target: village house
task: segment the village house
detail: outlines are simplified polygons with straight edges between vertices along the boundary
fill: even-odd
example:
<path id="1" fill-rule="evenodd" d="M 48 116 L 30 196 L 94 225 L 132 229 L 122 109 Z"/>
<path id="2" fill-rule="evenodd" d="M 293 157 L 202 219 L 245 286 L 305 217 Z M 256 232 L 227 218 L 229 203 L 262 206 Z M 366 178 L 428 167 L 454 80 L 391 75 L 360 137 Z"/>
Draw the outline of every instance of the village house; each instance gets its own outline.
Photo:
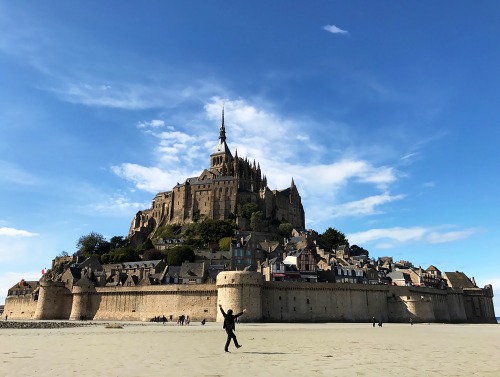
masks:
<path id="1" fill-rule="evenodd" d="M 37 289 L 39 285 L 39 281 L 27 281 L 23 279 L 20 280 L 20 281 L 10 288 L 9 288 L 8 292 L 8 296 L 20 296 L 33 295 L 31 294 L 37 295 L 38 291 Z M 35 300 L 37 299 L 36 297 Z"/>

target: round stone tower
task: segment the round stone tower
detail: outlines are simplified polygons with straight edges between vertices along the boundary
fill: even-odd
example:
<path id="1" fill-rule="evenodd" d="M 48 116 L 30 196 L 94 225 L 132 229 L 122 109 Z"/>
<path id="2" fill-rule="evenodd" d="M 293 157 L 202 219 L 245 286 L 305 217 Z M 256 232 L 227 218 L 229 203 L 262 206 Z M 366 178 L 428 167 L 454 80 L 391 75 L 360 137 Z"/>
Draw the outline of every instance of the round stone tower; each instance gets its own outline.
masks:
<path id="1" fill-rule="evenodd" d="M 40 281 L 38 301 L 33 319 L 38 320 L 67 319 L 68 308 L 71 304 L 71 293 L 62 282 L 56 282 L 49 280 L 44 281 Z"/>
<path id="2" fill-rule="evenodd" d="M 246 309 L 245 314 L 239 318 L 243 322 L 256 322 L 262 320 L 262 302 L 261 298 L 262 294 L 263 278 L 262 274 L 257 272 L 245 271 L 223 271 L 218 274 L 216 282 L 218 293 L 218 302 L 226 312 L 230 309 L 236 314 Z M 217 312 L 217 322 L 223 322 L 223 317 L 219 309 Z"/>
<path id="3" fill-rule="evenodd" d="M 92 293 L 95 293 L 95 288 L 93 284 L 86 278 L 81 278 L 73 287 L 72 293 L 73 295 L 73 301 L 69 320 L 78 320 L 84 317 L 88 319 L 92 319 L 95 313 L 91 311 L 92 309 L 91 301 L 91 297 Z"/>

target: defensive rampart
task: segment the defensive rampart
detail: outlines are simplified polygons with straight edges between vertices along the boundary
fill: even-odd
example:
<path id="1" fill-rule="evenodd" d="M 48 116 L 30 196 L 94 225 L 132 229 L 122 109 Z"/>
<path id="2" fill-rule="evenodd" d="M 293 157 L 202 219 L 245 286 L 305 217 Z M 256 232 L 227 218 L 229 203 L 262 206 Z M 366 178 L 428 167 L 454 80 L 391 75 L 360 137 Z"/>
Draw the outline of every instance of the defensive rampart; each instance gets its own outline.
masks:
<path id="1" fill-rule="evenodd" d="M 419 287 L 403 287 L 383 285 L 365 285 L 334 283 L 264 282 L 261 274 L 255 272 L 225 271 L 218 274 L 216 284 L 163 285 L 139 287 L 95 287 L 91 284 L 76 284 L 71 292 L 60 282 L 41 282 L 38 300 L 33 297 L 9 296 L 6 301 L 5 312 L 11 319 L 68 319 L 77 320 L 83 317 L 98 320 L 131 320 L 146 321 L 156 316 L 165 315 L 170 321 L 182 314 L 187 315 L 193 320 L 221 321 L 222 317 L 218 309 L 218 303 L 226 309 L 230 308 L 237 312 L 248 309 L 242 321 L 253 322 L 370 322 L 374 317 L 385 322 L 408 322 L 411 318 L 414 322 L 477 323 L 496 323 L 491 289 L 451 289 L 443 290 Z"/>

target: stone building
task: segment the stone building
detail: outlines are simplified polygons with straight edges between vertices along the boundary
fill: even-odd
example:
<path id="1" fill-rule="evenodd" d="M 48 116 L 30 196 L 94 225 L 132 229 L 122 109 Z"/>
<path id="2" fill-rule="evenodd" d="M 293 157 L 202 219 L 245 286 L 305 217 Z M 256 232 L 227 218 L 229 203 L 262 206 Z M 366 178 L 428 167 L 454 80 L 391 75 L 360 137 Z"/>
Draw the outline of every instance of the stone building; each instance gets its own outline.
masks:
<path id="1" fill-rule="evenodd" d="M 259 164 L 250 161 L 246 158 L 239 157 L 236 150 L 234 157 L 226 142 L 226 134 L 223 110 L 218 143 L 210 156 L 210 167 L 204 170 L 196 177 L 187 178 L 184 182 L 174 186 L 172 190 L 159 193 L 153 198 L 151 208 L 137 212 L 132 222 L 129 232 L 129 238 L 142 240 L 153 233 L 160 226 L 166 224 L 185 224 L 206 218 L 220 220 L 236 219 L 239 204 L 255 203 L 266 219 L 289 222 L 296 229 L 305 229 L 305 217 L 300 195 L 292 178 L 290 187 L 280 190 L 271 191 L 267 185 L 267 177 L 263 175 Z"/>

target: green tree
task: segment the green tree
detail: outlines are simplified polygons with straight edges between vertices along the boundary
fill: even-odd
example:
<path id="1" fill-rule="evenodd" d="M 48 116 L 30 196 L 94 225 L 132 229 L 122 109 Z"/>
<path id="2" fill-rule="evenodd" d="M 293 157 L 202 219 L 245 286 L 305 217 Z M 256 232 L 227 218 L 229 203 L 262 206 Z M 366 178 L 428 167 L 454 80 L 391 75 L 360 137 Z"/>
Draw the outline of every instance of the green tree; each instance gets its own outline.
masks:
<path id="1" fill-rule="evenodd" d="M 189 246 L 180 245 L 168 250 L 167 255 L 167 264 L 174 266 L 180 266 L 183 262 L 187 261 L 194 262 L 195 258 L 195 253 Z"/>
<path id="2" fill-rule="evenodd" d="M 218 242 L 221 238 L 225 237 L 229 237 L 233 235 L 234 231 L 234 224 L 223 220 L 218 220 L 206 219 L 198 224 L 198 230 L 200 238 L 206 243 L 211 243 Z"/>
<path id="3" fill-rule="evenodd" d="M 366 255 L 368 258 L 369 254 L 369 251 L 357 245 L 354 245 L 350 247 L 350 252 L 351 256 L 357 256 Z"/>
<path id="4" fill-rule="evenodd" d="M 334 228 L 329 227 L 320 237 L 323 244 L 328 248 L 333 250 L 339 246 L 341 245 L 345 245 L 349 246 L 349 243 L 347 239 L 343 233 L 339 231 Z"/>
<path id="5" fill-rule="evenodd" d="M 293 226 L 289 223 L 281 223 L 278 228 L 278 234 L 282 237 L 284 237 L 289 238 L 291 235 L 293 230 Z"/>
<path id="6" fill-rule="evenodd" d="M 110 250 L 110 244 L 104 237 L 104 236 L 96 232 L 92 232 L 87 235 L 80 237 L 77 242 L 77 250 L 76 255 L 82 255 L 86 257 L 94 255 L 100 256 L 106 253 Z"/>
<path id="7" fill-rule="evenodd" d="M 243 217 L 249 220 L 251 219 L 251 215 L 255 212 L 259 211 L 259 208 L 257 204 L 253 203 L 244 203 L 246 204 L 238 205 L 238 212 L 239 216 Z"/>
<path id="8" fill-rule="evenodd" d="M 119 248 L 127 246 L 128 242 L 128 240 L 122 236 L 113 236 L 110 240 L 109 242 L 112 249 Z"/>
<path id="9" fill-rule="evenodd" d="M 250 227 L 255 231 L 262 231 L 264 227 L 263 214 L 261 211 L 257 211 L 252 213 L 250 220 Z"/>
<path id="10" fill-rule="evenodd" d="M 148 239 L 136 248 L 136 249 L 138 252 L 142 252 L 146 250 L 154 249 L 154 246 L 151 240 L 151 239 L 148 238 Z"/>
<path id="11" fill-rule="evenodd" d="M 164 239 L 173 239 L 178 238 L 181 230 L 181 226 L 177 224 L 169 224 L 161 226 L 157 231 L 155 235 L 159 238 Z"/>
<path id="12" fill-rule="evenodd" d="M 142 260 L 160 260 L 165 258 L 166 257 L 166 253 L 162 251 L 154 249 L 145 250 L 142 256 Z"/>
<path id="13" fill-rule="evenodd" d="M 224 251 L 228 251 L 230 250 L 231 238 L 232 237 L 224 237 L 219 240 L 219 250 Z"/>

